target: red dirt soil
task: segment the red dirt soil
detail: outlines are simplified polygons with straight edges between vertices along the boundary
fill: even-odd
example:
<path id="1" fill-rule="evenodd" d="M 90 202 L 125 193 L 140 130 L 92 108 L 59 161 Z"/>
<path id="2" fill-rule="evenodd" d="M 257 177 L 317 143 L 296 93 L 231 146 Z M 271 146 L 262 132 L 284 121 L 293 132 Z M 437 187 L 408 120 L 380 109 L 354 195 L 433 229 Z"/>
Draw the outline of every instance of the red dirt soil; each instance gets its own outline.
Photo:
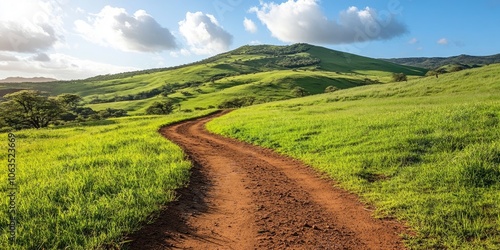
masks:
<path id="1" fill-rule="evenodd" d="M 298 161 L 278 154 L 272 151 L 210 133 L 205 128 L 205 124 L 212 119 L 225 113 L 223 112 L 198 119 L 180 123 L 163 128 L 160 132 L 167 138 L 181 146 L 194 164 L 191 175 L 189 186 L 178 191 L 179 199 L 169 204 L 155 221 L 129 237 L 130 243 L 125 247 L 132 249 L 324 249 L 406 249 L 399 235 L 409 232 L 404 226 L 396 221 L 373 218 L 370 211 L 356 196 L 334 186 L 333 181 L 322 178 L 310 168 Z"/>

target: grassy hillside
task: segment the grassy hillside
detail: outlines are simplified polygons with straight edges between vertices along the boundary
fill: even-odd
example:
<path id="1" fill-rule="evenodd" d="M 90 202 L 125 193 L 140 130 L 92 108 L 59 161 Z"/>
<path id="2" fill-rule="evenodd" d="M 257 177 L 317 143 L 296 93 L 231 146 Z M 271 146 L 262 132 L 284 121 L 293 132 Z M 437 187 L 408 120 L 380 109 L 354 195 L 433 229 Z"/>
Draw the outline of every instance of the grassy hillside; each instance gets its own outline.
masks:
<path id="1" fill-rule="evenodd" d="M 383 76 L 390 77 L 392 73 L 405 73 L 406 75 L 423 76 L 427 71 L 420 68 L 409 66 L 405 66 L 397 64 L 356 55 L 327 49 L 320 47 L 314 46 L 307 52 L 321 60 L 320 67 L 324 70 L 336 72 L 349 73 L 355 73 L 370 76 Z M 389 77 L 384 80 L 389 80 Z"/>
<path id="2" fill-rule="evenodd" d="M 430 69 L 434 69 L 442 67 L 446 65 L 452 65 L 463 64 L 471 66 L 476 65 L 487 65 L 491 64 L 500 63 L 500 53 L 495 55 L 487 56 L 478 56 L 462 55 L 450 57 L 433 57 L 425 58 L 427 57 L 407 58 L 401 58 L 383 59 L 383 60 L 398 64 L 417 67 L 425 68 Z"/>
<path id="3" fill-rule="evenodd" d="M 361 195 L 365 201 L 375 204 L 377 208 L 376 215 L 394 217 L 406 221 L 416 232 L 416 236 L 406 236 L 408 244 L 415 249 L 496 249 L 500 244 L 500 77 L 500 64 L 440 76 L 424 78 L 401 83 L 365 86 L 326 94 L 255 106 L 237 110 L 207 124 L 211 131 L 274 149 L 284 154 L 300 159 L 337 181 L 340 185 Z"/>
<path id="4" fill-rule="evenodd" d="M 19 131 L 15 133 L 16 139 L 17 186 L 16 205 L 17 213 L 16 242 L 15 247 L 9 244 L 9 217 L 6 209 L 1 209 L 0 249 L 89 249 L 112 248 L 119 245 L 124 235 L 136 229 L 140 226 L 166 203 L 175 199 L 174 189 L 186 184 L 189 174 L 190 163 L 185 158 L 181 149 L 161 136 L 157 131 L 160 126 L 206 113 L 202 113 L 164 116 L 148 116 L 123 118 L 75 127 Z M 9 184 L 6 179 L 0 183 L 0 194 L 5 198 L 9 192 Z M 1 143 L 0 148 L 1 152 L 7 152 L 7 143 Z M 7 167 L 0 169 L 1 176 L 8 176 Z M 7 162 L 7 154 L 3 154 L 0 158 L 2 162 Z M 8 199 L 2 199 L 3 207 L 7 207 Z M 0 134 L 7 141 L 7 134 Z"/>
<path id="5" fill-rule="evenodd" d="M 305 88 L 309 94 L 322 93 L 327 86 L 332 85 L 341 89 L 364 85 L 369 81 L 389 82 L 392 73 L 404 73 L 410 76 L 423 76 L 427 70 L 399 65 L 380 60 L 368 58 L 306 44 L 297 44 L 288 46 L 274 46 L 270 45 L 244 46 L 235 50 L 212 57 L 199 62 L 183 66 L 95 77 L 79 81 L 27 84 L 0 84 L 0 93 L 7 93 L 16 89 L 37 89 L 50 92 L 53 96 L 63 93 L 73 93 L 82 96 L 89 107 L 99 110 L 111 107 L 121 107 L 135 114 L 143 114 L 150 104 L 163 98 L 162 93 L 167 94 L 183 107 L 191 109 L 219 105 L 223 100 L 240 96 L 257 96 L 257 102 L 264 102 L 294 98 L 290 93 L 293 88 L 299 86 Z"/>

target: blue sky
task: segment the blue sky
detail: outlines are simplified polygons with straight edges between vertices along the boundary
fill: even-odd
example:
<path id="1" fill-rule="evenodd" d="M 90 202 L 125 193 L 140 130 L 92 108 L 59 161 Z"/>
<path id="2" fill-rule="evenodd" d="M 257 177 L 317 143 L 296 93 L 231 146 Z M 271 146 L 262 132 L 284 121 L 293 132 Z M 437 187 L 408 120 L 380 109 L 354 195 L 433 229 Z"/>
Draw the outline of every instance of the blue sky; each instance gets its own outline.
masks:
<path id="1" fill-rule="evenodd" d="M 403 0 L 273 0 L 162 0 L 1 0 L 0 5 L 0 79 L 11 76 L 21 76 L 28 77 L 41 76 L 67 80 L 84 78 L 96 75 L 140 69 L 174 66 L 195 61 L 248 44 L 275 44 L 282 45 L 304 42 L 375 58 L 451 56 L 460 54 L 487 55 L 500 53 L 500 33 L 497 28 L 500 23 L 500 0 L 457 1 Z"/>

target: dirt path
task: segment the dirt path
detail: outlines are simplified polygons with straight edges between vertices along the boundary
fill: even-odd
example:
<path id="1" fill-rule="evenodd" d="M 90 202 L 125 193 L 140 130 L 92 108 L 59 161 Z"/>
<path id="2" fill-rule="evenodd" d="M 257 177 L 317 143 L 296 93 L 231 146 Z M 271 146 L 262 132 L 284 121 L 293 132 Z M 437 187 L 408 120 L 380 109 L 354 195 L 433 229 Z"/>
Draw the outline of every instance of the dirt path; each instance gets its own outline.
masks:
<path id="1" fill-rule="evenodd" d="M 375 219 L 371 217 L 371 213 L 355 196 L 333 186 L 332 182 L 321 178 L 309 168 L 297 161 L 279 155 L 271 151 L 209 133 L 205 130 L 204 124 L 223 112 L 211 116 L 177 124 L 161 129 L 162 134 L 182 147 L 194 163 L 189 187 L 179 190 L 179 200 L 170 204 L 154 223 L 146 226 L 131 237 L 130 249 L 201 249 L 205 250 L 218 249 L 405 249 L 398 235 L 405 231 L 403 226 L 393 221 Z"/>

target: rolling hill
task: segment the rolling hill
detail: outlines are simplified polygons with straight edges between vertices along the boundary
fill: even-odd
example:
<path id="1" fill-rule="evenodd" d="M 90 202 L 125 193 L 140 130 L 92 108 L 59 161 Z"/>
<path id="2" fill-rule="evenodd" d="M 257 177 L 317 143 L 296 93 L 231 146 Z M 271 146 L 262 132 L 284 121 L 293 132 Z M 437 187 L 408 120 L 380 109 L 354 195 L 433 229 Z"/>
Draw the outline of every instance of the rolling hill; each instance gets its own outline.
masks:
<path id="1" fill-rule="evenodd" d="M 0 89 L 13 91 L 20 88 L 46 91 L 54 95 L 65 93 L 79 94 L 89 106 L 96 110 L 112 107 L 125 109 L 132 114 L 142 114 L 149 105 L 168 96 L 185 109 L 205 109 L 219 104 L 228 99 L 242 96 L 255 98 L 254 103 L 260 103 L 293 98 L 292 89 L 296 87 L 302 87 L 310 94 L 323 93 L 325 88 L 331 85 L 341 89 L 376 83 L 382 83 L 390 81 L 392 73 L 404 73 L 410 76 L 423 76 L 427 70 L 420 68 L 400 65 L 380 60 L 332 50 L 307 44 L 296 44 L 288 46 L 276 46 L 268 45 L 246 46 L 191 64 L 168 68 L 147 70 L 95 77 L 83 80 L 73 81 L 16 85 L 8 84 L 0 84 Z"/>
<path id="2" fill-rule="evenodd" d="M 381 59 L 393 63 L 404 65 L 424 68 L 429 69 L 436 69 L 444 66 L 451 65 L 461 65 L 461 64 L 470 66 L 479 65 L 486 65 L 491 64 L 500 63 L 500 53 L 495 55 L 487 56 L 478 56 L 462 55 L 450 57 L 427 57 L 405 58 L 401 58 Z"/>

